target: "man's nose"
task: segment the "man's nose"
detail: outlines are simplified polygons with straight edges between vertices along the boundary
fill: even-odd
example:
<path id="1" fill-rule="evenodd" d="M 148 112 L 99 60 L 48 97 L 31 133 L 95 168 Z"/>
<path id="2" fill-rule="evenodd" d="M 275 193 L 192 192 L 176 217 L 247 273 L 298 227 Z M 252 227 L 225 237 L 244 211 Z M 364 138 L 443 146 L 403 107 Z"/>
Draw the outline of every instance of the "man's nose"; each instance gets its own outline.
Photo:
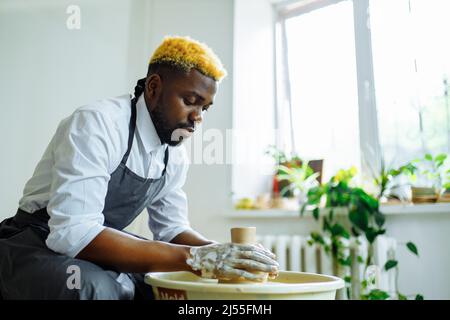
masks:
<path id="1" fill-rule="evenodd" d="M 198 123 L 201 123 L 203 119 L 202 117 L 202 113 L 201 108 L 200 109 L 196 109 L 190 113 L 189 118 L 190 121 Z"/>

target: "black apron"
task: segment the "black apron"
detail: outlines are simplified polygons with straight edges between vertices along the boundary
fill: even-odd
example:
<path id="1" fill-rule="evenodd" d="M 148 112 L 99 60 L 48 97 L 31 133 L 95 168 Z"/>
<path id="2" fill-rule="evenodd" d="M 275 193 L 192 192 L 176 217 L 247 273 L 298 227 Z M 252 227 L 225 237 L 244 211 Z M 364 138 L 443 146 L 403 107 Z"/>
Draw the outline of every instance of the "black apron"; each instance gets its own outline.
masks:
<path id="1" fill-rule="evenodd" d="M 153 297 L 151 287 L 144 283 L 144 274 L 120 273 L 105 266 L 100 266 L 85 260 L 77 259 L 54 252 L 46 246 L 45 241 L 49 233 L 48 221 L 49 217 L 45 207 L 31 214 L 19 209 L 15 216 L 4 220 L 0 225 L 0 294 L 5 299 L 126 299 L 141 298 L 148 299 Z M 125 166 L 132 147 L 136 125 L 136 99 L 132 99 L 127 150 L 120 164 L 112 174 L 109 183 L 103 212 L 105 219 L 104 225 L 121 231 L 133 221 L 163 188 L 165 181 L 169 152 L 166 146 L 164 161 L 164 169 L 160 179 L 147 179 L 139 176 Z M 70 277 L 74 275 L 73 265 L 79 269 L 80 279 L 79 290 Z"/>

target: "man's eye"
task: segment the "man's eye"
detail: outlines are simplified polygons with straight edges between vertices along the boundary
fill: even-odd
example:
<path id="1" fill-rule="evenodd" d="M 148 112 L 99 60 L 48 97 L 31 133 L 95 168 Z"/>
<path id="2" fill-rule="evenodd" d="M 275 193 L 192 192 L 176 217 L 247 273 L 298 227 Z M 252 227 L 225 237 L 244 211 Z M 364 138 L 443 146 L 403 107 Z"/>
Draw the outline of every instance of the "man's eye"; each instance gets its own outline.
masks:
<path id="1" fill-rule="evenodd" d="M 182 99 L 184 100 L 184 104 L 189 106 L 194 104 L 194 102 L 192 102 L 187 99 Z"/>

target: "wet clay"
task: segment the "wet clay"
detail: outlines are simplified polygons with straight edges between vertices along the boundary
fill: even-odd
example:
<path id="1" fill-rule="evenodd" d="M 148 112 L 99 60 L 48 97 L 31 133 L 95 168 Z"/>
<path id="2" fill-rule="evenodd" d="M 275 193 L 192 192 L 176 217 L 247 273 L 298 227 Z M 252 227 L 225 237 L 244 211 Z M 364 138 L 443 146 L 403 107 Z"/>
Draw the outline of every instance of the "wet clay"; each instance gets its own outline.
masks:
<path id="1" fill-rule="evenodd" d="M 231 228 L 231 242 L 241 244 L 256 244 L 256 227 L 241 227 L 237 228 Z M 263 281 L 252 281 L 241 277 L 233 279 L 218 279 L 220 283 L 227 283 L 236 284 L 249 283 L 253 284 L 258 283 L 266 283 L 268 278 L 268 273 L 262 272 L 251 272 L 257 274 L 264 274 L 264 278 Z"/>

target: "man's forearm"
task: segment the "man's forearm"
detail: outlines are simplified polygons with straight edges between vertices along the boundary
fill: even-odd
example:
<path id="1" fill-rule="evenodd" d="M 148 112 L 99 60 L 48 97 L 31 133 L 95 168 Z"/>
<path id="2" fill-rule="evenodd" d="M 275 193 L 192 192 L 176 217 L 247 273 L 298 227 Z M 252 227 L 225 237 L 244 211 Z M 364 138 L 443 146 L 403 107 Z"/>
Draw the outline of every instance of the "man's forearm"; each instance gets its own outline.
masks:
<path id="1" fill-rule="evenodd" d="M 191 271 L 191 268 L 185 263 L 189 255 L 190 246 L 173 244 L 156 241 L 143 240 L 111 228 L 106 228 L 79 253 L 76 258 L 87 260 L 98 264 L 112 267 L 121 272 L 134 272 L 139 273 L 161 271 Z"/>
<path id="2" fill-rule="evenodd" d="M 171 243 L 175 244 L 193 246 L 201 246 L 216 243 L 215 241 L 209 240 L 204 237 L 200 234 L 195 231 L 191 230 L 189 230 L 181 233 L 171 240 Z"/>

